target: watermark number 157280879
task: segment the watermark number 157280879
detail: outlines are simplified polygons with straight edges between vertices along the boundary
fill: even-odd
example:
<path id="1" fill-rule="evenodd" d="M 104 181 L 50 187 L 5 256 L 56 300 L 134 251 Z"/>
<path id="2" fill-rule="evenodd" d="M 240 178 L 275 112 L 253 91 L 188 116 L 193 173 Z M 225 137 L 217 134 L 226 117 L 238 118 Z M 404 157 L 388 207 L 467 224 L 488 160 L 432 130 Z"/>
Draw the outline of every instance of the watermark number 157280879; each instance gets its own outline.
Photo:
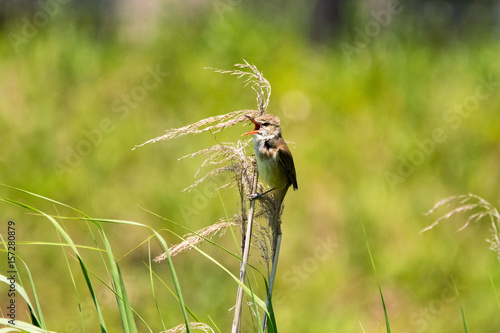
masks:
<path id="1" fill-rule="evenodd" d="M 7 227 L 7 268 L 8 266 L 7 274 L 7 279 L 9 283 L 9 288 L 7 294 L 9 301 L 7 308 L 7 316 L 11 319 L 7 322 L 12 325 L 15 325 L 16 315 L 16 278 L 17 272 L 15 263 L 16 239 L 16 230 L 14 221 L 9 221 Z"/>

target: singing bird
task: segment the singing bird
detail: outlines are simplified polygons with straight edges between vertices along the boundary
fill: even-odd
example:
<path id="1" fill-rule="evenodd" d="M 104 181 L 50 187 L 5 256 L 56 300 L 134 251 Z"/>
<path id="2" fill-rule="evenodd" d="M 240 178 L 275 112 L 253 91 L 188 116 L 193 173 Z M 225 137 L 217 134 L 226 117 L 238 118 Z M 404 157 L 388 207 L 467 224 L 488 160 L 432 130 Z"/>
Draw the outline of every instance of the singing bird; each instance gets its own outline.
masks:
<path id="1" fill-rule="evenodd" d="M 259 195 L 257 197 L 262 195 L 268 192 L 273 191 L 277 203 L 281 205 L 289 187 L 293 186 L 294 191 L 298 189 L 295 167 L 292 155 L 282 135 L 280 124 L 280 119 L 276 116 L 269 114 L 265 114 L 255 119 L 249 116 L 245 116 L 256 125 L 254 129 L 242 135 L 253 135 L 253 141 L 258 170 L 261 178 L 272 188 L 270 190 Z"/>

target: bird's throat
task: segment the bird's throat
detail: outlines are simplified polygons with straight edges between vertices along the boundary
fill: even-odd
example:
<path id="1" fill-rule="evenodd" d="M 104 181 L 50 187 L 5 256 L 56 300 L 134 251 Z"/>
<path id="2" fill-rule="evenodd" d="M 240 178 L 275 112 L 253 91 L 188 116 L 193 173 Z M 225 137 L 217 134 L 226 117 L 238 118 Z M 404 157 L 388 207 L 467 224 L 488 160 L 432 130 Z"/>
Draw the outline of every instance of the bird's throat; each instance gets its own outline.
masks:
<path id="1" fill-rule="evenodd" d="M 281 189 L 288 186 L 287 176 L 279 162 L 278 157 L 278 149 L 270 143 L 274 141 L 269 138 L 265 138 L 258 134 L 253 136 L 254 147 L 260 178 L 272 188 Z"/>

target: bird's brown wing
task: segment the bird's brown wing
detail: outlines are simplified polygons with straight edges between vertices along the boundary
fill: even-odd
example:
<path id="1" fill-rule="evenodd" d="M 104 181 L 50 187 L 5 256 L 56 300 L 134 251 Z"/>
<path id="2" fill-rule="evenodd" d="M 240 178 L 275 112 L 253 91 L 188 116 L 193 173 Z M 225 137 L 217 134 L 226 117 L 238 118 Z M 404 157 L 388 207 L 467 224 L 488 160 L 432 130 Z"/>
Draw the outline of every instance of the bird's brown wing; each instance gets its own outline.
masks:
<path id="1" fill-rule="evenodd" d="M 289 181 L 293 186 L 294 190 L 297 190 L 298 188 L 293 158 L 291 153 L 287 145 L 286 144 L 284 145 L 279 147 L 278 150 L 278 158 L 280 163 L 284 169 L 286 174 Z"/>

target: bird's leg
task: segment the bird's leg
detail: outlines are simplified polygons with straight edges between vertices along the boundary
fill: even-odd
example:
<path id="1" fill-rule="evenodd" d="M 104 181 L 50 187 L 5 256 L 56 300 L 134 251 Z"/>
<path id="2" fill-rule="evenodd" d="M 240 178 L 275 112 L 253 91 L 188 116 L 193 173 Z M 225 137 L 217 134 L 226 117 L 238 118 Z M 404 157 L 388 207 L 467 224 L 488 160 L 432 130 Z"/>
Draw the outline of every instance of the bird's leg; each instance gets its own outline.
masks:
<path id="1" fill-rule="evenodd" d="M 274 190 L 276 189 L 274 188 L 271 189 L 266 191 L 262 193 L 258 193 L 249 195 L 249 200 L 251 201 L 257 199 Z"/>

